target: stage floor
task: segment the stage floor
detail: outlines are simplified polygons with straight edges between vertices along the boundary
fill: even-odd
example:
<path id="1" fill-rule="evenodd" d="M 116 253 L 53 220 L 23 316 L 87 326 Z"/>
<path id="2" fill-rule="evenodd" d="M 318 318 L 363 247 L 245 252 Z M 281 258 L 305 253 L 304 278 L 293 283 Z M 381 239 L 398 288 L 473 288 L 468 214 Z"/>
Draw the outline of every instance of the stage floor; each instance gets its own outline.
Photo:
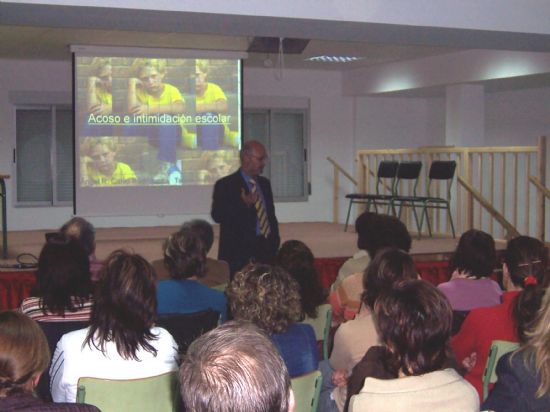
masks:
<path id="1" fill-rule="evenodd" d="M 301 240 L 309 246 L 316 257 L 340 257 L 351 256 L 357 251 L 356 244 L 356 235 L 351 227 L 344 233 L 344 225 L 324 222 L 315 222 L 311 223 L 286 223 L 280 224 L 281 241 L 293 239 Z M 175 226 L 167 227 L 109 228 L 105 229 L 101 228 L 97 229 L 96 237 L 97 249 L 96 254 L 99 259 L 103 259 L 112 251 L 118 248 L 126 248 L 141 254 L 147 259 L 151 261 L 162 257 L 162 243 L 170 234 L 179 228 Z M 29 253 L 38 256 L 43 245 L 45 230 L 35 231 L 16 231 L 8 232 L 9 260 L 0 259 L 0 263 L 5 264 L 15 263 L 17 255 L 24 253 Z M 432 238 L 424 237 L 419 240 L 414 237 L 411 252 L 417 260 L 438 260 L 450 254 L 456 247 L 458 239 L 448 238 Z M 217 257 L 217 245 L 218 229 L 217 224 L 214 228 L 216 239 L 208 256 Z M 497 248 L 504 248 L 504 242 L 497 242 Z"/>

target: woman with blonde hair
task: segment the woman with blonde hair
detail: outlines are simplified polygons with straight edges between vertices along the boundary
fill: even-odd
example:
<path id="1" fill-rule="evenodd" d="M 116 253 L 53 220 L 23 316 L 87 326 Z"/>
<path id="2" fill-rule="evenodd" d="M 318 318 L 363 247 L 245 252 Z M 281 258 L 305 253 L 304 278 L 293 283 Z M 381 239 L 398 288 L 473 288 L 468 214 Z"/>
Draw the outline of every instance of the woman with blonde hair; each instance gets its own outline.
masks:
<path id="1" fill-rule="evenodd" d="M 526 331 L 527 343 L 517 351 L 503 356 L 499 362 L 496 370 L 498 378 L 497 383 L 482 406 L 482 410 L 494 410 L 499 412 L 516 411 L 550 411 L 550 294 L 546 292 L 533 327 L 530 331 Z"/>
<path id="2" fill-rule="evenodd" d="M 282 356 L 291 377 L 299 376 L 313 371 L 318 368 L 318 353 L 317 344 L 313 328 L 309 325 L 297 322 L 302 314 L 298 284 L 283 268 L 264 264 L 250 264 L 241 271 L 236 273 L 226 292 L 229 300 L 231 312 L 236 320 L 250 321 L 268 334 Z"/>
<path id="3" fill-rule="evenodd" d="M 30 410 L 37 411 L 98 411 L 97 407 L 81 404 L 48 404 L 35 397 L 32 393 L 50 360 L 50 352 L 46 338 L 42 330 L 36 322 L 21 313 L 8 311 L 0 313 L 0 411 L 26 411 Z"/>

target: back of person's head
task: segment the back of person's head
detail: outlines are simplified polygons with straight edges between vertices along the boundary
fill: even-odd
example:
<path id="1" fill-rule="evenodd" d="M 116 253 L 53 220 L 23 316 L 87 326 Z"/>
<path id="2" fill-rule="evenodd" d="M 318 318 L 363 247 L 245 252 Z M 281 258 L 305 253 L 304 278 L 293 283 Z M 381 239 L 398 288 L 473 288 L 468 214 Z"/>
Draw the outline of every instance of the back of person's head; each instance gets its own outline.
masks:
<path id="1" fill-rule="evenodd" d="M 532 326 L 541 303 L 542 298 L 548 285 L 547 267 L 548 263 L 548 250 L 542 242 L 534 238 L 526 236 L 519 236 L 509 241 L 506 249 L 504 253 L 504 259 L 505 269 L 510 278 L 511 282 L 522 290 L 515 300 L 512 313 L 516 326 L 519 340 L 524 343 L 526 339 L 525 332 Z"/>
<path id="2" fill-rule="evenodd" d="M 195 219 L 184 223 L 181 227 L 181 229 L 188 230 L 197 234 L 204 244 L 205 249 L 207 254 L 209 252 L 213 244 L 214 238 L 214 232 L 212 226 L 208 221 L 201 219 Z"/>
<path id="3" fill-rule="evenodd" d="M 371 259 L 373 259 L 381 248 L 392 247 L 400 249 L 409 252 L 412 244 L 412 240 L 408 231 L 404 223 L 396 217 L 388 215 L 379 215 L 369 223 L 369 239 L 366 245 L 366 249 Z"/>
<path id="4" fill-rule="evenodd" d="M 400 371 L 406 375 L 419 375 L 442 369 L 449 358 L 450 354 L 449 344 L 452 322 L 452 309 L 446 297 L 435 287 L 429 283 L 421 280 L 409 280 L 396 285 L 390 292 L 378 298 L 375 305 L 375 317 L 380 340 L 389 350 L 392 365 L 388 366 L 397 373 Z"/>
<path id="5" fill-rule="evenodd" d="M 537 389 L 536 396 L 538 398 L 542 397 L 550 392 L 550 302 L 550 293 L 545 293 L 543 297 L 539 310 L 532 329 L 526 332 L 527 338 L 527 344 L 521 347 L 533 356 L 535 372 L 540 379 L 539 385 Z"/>
<path id="6" fill-rule="evenodd" d="M 0 398 L 26 392 L 31 392 L 43 371 L 47 368 L 50 360 L 50 353 L 47 341 L 42 330 L 37 323 L 21 313 L 6 311 L 0 313 Z"/>
<path id="7" fill-rule="evenodd" d="M 374 223 L 379 215 L 375 213 L 371 212 L 364 212 L 358 216 L 355 222 L 355 230 L 357 234 L 357 248 L 363 250 L 368 250 L 372 248 L 371 245 L 376 235 L 374 232 L 373 227 Z"/>
<path id="8" fill-rule="evenodd" d="M 283 243 L 277 254 L 277 264 L 287 271 L 298 283 L 301 297 L 302 310 L 304 314 L 312 318 L 317 318 L 317 307 L 325 301 L 325 295 L 321 286 L 314 263 L 314 258 L 313 254 L 307 245 L 298 240 L 290 240 Z"/>
<path id="9" fill-rule="evenodd" d="M 362 297 L 363 302 L 371 309 L 373 309 L 377 298 L 382 294 L 392 289 L 395 284 L 401 281 L 415 279 L 418 277 L 416 269 L 412 259 L 409 254 L 402 250 L 395 248 L 385 248 L 378 251 L 375 257 L 370 263 L 366 269 L 363 278 L 363 285 L 364 291 Z"/>
<path id="10" fill-rule="evenodd" d="M 76 240 L 58 235 L 48 240 L 42 249 L 39 257 L 37 275 L 37 289 L 43 312 L 49 311 L 62 316 L 67 311 L 76 311 L 90 296 L 92 288 L 89 259 L 85 251 Z"/>
<path id="11" fill-rule="evenodd" d="M 496 252 L 494 238 L 489 234 L 480 230 L 472 229 L 463 233 L 460 239 L 457 247 L 449 262 L 449 268 L 452 272 L 456 270 L 476 277 L 486 277 L 493 273 L 496 265 Z"/>
<path id="12" fill-rule="evenodd" d="M 165 242 L 163 247 L 164 263 L 170 274 L 173 279 L 182 279 L 194 276 L 200 277 L 204 276 L 207 249 L 204 241 L 198 233 L 188 228 L 182 228 L 177 232 L 173 233 Z"/>
<path id="13" fill-rule="evenodd" d="M 60 229 L 60 233 L 64 236 L 76 239 L 81 245 L 87 254 L 88 255 L 92 255 L 95 251 L 96 246 L 95 239 L 95 229 L 92 224 L 83 218 L 79 217 L 74 217 L 64 224 Z"/>
<path id="14" fill-rule="evenodd" d="M 149 341 L 156 339 L 150 330 L 156 318 L 156 309 L 157 305 L 155 279 L 154 271 L 150 264 L 140 255 L 127 252 L 123 250 L 117 250 L 109 255 L 100 271 L 90 321 L 90 328 L 86 339 L 86 343 L 99 349 L 104 352 L 107 342 L 111 341 L 115 343 L 118 353 L 125 359 L 133 359 L 138 360 L 137 353 L 140 347 L 156 355 L 156 351 Z"/>
<path id="15" fill-rule="evenodd" d="M 270 339 L 251 323 L 231 321 L 203 335 L 192 343 L 181 366 L 180 372 L 181 392 L 185 409 L 194 412 L 286 412 L 292 410 L 294 402 L 290 386 L 290 378 L 284 362 Z"/>
<path id="16" fill-rule="evenodd" d="M 289 325 L 300 318 L 302 312 L 297 282 L 281 267 L 263 264 L 250 264 L 235 274 L 226 291 L 231 311 L 235 319 L 250 321 L 268 333 L 280 333 L 286 331 Z"/>

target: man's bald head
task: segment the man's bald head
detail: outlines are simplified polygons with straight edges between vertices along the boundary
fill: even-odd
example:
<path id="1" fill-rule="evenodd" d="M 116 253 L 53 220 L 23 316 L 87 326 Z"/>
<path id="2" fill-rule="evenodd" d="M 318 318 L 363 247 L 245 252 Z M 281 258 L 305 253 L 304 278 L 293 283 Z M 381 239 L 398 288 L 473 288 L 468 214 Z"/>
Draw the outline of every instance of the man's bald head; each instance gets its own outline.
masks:
<path id="1" fill-rule="evenodd" d="M 255 177 L 262 173 L 268 158 L 266 150 L 262 143 L 255 140 L 251 140 L 244 143 L 240 152 L 241 166 L 242 169 L 248 176 Z"/>

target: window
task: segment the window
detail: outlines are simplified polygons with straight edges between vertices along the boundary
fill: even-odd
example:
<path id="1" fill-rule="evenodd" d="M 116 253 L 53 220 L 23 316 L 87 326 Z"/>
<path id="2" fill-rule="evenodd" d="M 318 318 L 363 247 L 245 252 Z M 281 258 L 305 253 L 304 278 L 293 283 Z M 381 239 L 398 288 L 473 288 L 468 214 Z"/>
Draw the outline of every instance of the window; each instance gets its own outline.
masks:
<path id="1" fill-rule="evenodd" d="M 244 118 L 243 127 L 244 141 L 254 139 L 263 143 L 269 153 L 269 160 L 263 174 L 271 180 L 275 201 L 300 201 L 307 200 L 308 193 L 307 166 L 307 110 L 283 109 L 247 109 L 243 111 Z"/>
<path id="2" fill-rule="evenodd" d="M 73 204 L 73 119 L 72 108 L 65 106 L 40 106 L 17 106 L 16 111 L 16 147 L 14 157 L 16 164 L 16 206 L 65 206 Z"/>

